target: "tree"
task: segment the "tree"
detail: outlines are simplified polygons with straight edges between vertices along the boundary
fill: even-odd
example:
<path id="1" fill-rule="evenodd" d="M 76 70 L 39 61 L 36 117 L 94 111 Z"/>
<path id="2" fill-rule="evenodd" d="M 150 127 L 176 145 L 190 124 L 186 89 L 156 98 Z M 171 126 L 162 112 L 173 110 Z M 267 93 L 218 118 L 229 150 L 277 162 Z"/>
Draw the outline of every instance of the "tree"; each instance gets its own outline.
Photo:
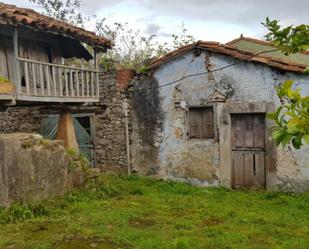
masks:
<path id="1" fill-rule="evenodd" d="M 178 31 L 169 37 L 173 40 L 169 43 L 165 42 L 163 43 L 158 41 L 156 35 L 144 35 L 141 30 L 137 29 L 135 30 L 131 28 L 128 23 L 120 23 L 116 22 L 112 24 L 106 24 L 107 19 L 104 18 L 96 22 L 96 30 L 98 34 L 108 38 L 115 44 L 114 48 L 106 53 L 102 58 L 105 62 L 109 60 L 116 60 L 123 66 L 128 68 L 139 69 L 143 68 L 149 59 L 161 56 L 175 49 L 194 42 L 193 36 L 187 34 L 187 30 L 182 23 Z"/>
<path id="2" fill-rule="evenodd" d="M 309 49 L 309 25 L 303 24 L 295 27 L 293 26 L 283 27 L 280 25 L 278 20 L 271 20 L 267 17 L 265 23 L 261 23 L 271 31 L 266 35 L 266 39 L 271 42 L 277 47 L 281 49 L 286 54 L 294 53 L 302 51 Z"/>
<path id="3" fill-rule="evenodd" d="M 42 9 L 42 14 L 55 18 L 59 20 L 67 22 L 73 25 L 82 26 L 83 26 L 83 24 L 87 18 L 83 16 L 80 10 L 81 4 L 81 0 L 29 0 L 30 2 L 35 4 Z"/>
<path id="4" fill-rule="evenodd" d="M 280 144 L 284 147 L 291 143 L 295 149 L 300 149 L 304 143 L 309 144 L 309 96 L 301 96 L 301 88 L 293 89 L 293 80 L 289 80 L 284 83 L 276 87 L 276 90 L 281 102 L 281 106 L 273 113 L 268 114 L 269 118 L 275 121 L 275 124 L 272 135 L 278 146 Z M 278 20 L 270 20 L 268 17 L 263 25 L 268 28 L 270 32 L 266 35 L 266 39 L 282 50 L 286 54 L 294 53 L 306 50 L 309 48 L 309 25 L 305 25 L 303 24 L 295 27 L 291 26 L 284 28 L 280 25 Z M 308 69 L 303 72 L 306 73 Z"/>

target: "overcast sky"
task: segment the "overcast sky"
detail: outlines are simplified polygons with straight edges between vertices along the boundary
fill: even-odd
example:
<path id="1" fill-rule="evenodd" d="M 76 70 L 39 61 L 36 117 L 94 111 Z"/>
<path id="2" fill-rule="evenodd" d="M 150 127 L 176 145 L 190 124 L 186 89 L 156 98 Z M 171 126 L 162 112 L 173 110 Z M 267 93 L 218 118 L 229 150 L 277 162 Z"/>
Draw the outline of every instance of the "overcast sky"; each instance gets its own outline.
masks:
<path id="1" fill-rule="evenodd" d="M 196 39 L 213 41 L 226 42 L 242 35 L 262 39 L 266 32 L 261 23 L 268 16 L 273 19 L 280 19 L 283 25 L 309 23 L 309 0 L 83 0 L 82 5 L 82 10 L 86 15 L 91 15 L 95 14 L 100 17 L 109 17 L 109 21 L 126 22 L 130 23 L 133 28 L 137 28 L 148 34 L 156 34 L 162 37 L 173 32 L 184 21 L 185 26 Z M 37 8 L 27 0 L 1 0 L 7 3 L 13 4 L 24 7 Z"/>

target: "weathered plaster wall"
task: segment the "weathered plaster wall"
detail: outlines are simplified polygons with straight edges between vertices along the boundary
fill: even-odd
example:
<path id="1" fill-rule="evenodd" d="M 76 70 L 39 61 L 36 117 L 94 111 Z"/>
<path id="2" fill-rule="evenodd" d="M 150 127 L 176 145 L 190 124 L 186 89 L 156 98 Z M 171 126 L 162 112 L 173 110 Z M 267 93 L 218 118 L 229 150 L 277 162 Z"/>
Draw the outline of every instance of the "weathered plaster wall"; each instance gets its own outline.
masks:
<path id="1" fill-rule="evenodd" d="M 132 128 L 131 135 L 131 142 L 134 148 L 131 150 L 133 170 L 141 174 L 148 175 L 158 175 L 161 169 L 159 165 L 160 163 L 158 160 L 159 146 L 161 142 L 162 133 L 163 115 L 161 105 L 161 100 L 159 96 L 158 82 L 152 77 L 139 76 L 133 82 L 133 86 L 130 90 L 129 99 L 130 97 L 131 115 L 131 119 L 130 119 Z"/>
<path id="2" fill-rule="evenodd" d="M 160 66 L 152 75 L 152 79 L 160 88 L 155 91 L 155 98 L 159 100 L 157 108 L 161 108 L 161 115 L 157 115 L 152 122 L 160 122 L 160 129 L 153 130 L 153 140 L 150 144 L 143 142 L 145 136 L 139 130 L 133 131 L 133 165 L 138 172 L 152 172 L 149 168 L 156 168 L 154 175 L 165 178 L 170 178 L 188 181 L 203 185 L 216 185 L 221 183 L 223 173 L 220 167 L 220 143 L 229 143 L 229 140 L 225 141 L 226 137 L 222 136 L 217 128 L 215 139 L 199 140 L 187 138 L 187 106 L 202 106 L 208 104 L 213 104 L 216 122 L 216 127 L 219 127 L 222 117 L 224 106 L 229 103 L 246 102 L 270 102 L 277 106 L 278 100 L 273 86 L 287 79 L 294 79 L 305 83 L 309 82 L 308 76 L 302 78 L 294 74 L 283 73 L 262 64 L 244 62 L 214 73 L 210 73 L 184 79 L 172 85 L 164 86 L 165 84 L 191 74 L 195 74 L 219 68 L 239 61 L 227 56 L 203 51 L 199 56 L 189 53 L 174 59 Z M 280 185 L 281 179 L 288 176 L 297 182 L 308 182 L 309 175 L 308 170 L 308 149 L 306 146 L 302 151 L 294 152 L 278 150 L 277 165 L 272 170 L 276 175 L 268 180 L 269 188 Z M 227 103 L 210 103 L 210 98 L 216 90 L 227 96 Z M 147 159 L 148 146 L 157 148 L 155 152 L 156 156 L 152 156 L 146 163 L 140 165 L 140 158 Z M 144 79 L 136 79 L 135 85 L 146 87 L 148 81 Z M 133 118 L 133 128 L 138 119 L 134 113 Z M 140 102 L 148 102 L 146 94 Z M 287 156 L 292 163 L 285 163 Z M 309 88 L 305 87 L 304 92 L 308 92 Z M 223 185 L 230 185 L 226 181 Z"/>

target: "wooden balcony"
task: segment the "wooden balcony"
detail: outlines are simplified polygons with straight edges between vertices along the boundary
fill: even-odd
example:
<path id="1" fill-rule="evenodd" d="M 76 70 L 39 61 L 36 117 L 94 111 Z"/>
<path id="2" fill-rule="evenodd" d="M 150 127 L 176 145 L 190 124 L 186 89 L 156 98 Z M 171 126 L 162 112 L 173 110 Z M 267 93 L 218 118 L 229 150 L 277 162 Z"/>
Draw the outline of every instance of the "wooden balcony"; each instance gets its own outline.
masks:
<path id="1" fill-rule="evenodd" d="M 17 58 L 19 65 L 19 81 L 18 79 L 19 85 L 16 85 L 17 92 L 16 93 L 16 101 L 26 101 L 49 102 L 59 102 L 63 103 L 68 102 L 99 102 L 99 71 L 97 70 L 83 69 L 57 64 L 43 62 L 22 58 Z"/>

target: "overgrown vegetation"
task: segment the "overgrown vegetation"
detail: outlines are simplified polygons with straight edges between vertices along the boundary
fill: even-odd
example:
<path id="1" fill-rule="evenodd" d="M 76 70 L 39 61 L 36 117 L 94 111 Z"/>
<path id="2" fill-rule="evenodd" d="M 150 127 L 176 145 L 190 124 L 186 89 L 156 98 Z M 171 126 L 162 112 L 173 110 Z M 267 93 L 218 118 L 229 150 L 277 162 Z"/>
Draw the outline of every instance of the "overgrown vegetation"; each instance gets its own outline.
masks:
<path id="1" fill-rule="evenodd" d="M 84 190 L 77 190 L 68 194 L 63 198 L 56 199 L 30 204 L 15 204 L 10 209 L 0 211 L 0 248 L 38 249 L 57 248 L 99 248 L 122 249 L 129 248 L 140 249 L 151 248 L 169 249 L 246 248 L 308 248 L 309 240 L 309 194 L 290 195 L 281 193 L 250 191 L 234 191 L 223 188 L 201 188 L 193 187 L 187 184 L 165 181 L 159 181 L 148 178 L 131 176 L 131 177 L 108 175 L 103 175 L 98 179 L 92 180 Z"/>
<path id="2" fill-rule="evenodd" d="M 277 94 L 281 101 L 281 106 L 278 107 L 275 112 L 268 115 L 269 118 L 274 120 L 275 124 L 272 135 L 278 146 L 280 143 L 284 147 L 291 143 L 295 149 L 300 149 L 305 143 L 309 145 L 309 96 L 301 96 L 301 88 L 293 89 L 293 83 L 292 79 L 276 87 Z M 271 20 L 267 17 L 265 23 L 261 23 L 268 28 L 269 32 L 266 36 L 266 39 L 272 43 L 287 55 L 294 53 L 305 51 L 309 48 L 309 25 L 303 24 L 295 27 L 293 26 L 283 27 L 280 25 L 278 20 Z M 309 74 L 309 66 L 303 72 Z"/>
<path id="3" fill-rule="evenodd" d="M 279 20 L 271 20 L 267 17 L 265 23 L 261 23 L 268 28 L 269 32 L 266 36 L 266 39 L 271 42 L 280 49 L 287 54 L 305 51 L 309 48 L 309 25 L 303 24 L 296 26 L 291 25 L 286 27 L 284 27 L 280 24 Z"/>
<path id="4" fill-rule="evenodd" d="M 28 0 L 32 3 L 33 3 L 42 8 L 41 10 L 42 14 L 55 18 L 62 21 L 67 22 L 73 25 L 83 26 L 84 22 L 88 18 L 83 15 L 82 14 L 80 10 L 81 6 L 81 0 Z"/>
<path id="5" fill-rule="evenodd" d="M 295 149 L 300 149 L 303 144 L 303 141 L 309 145 L 309 96 L 301 96 L 301 88 L 293 89 L 292 88 L 294 82 L 292 80 L 288 80 L 283 84 L 276 87 L 277 93 L 281 101 L 281 106 L 274 112 L 268 114 L 268 118 L 274 120 L 276 125 L 273 128 L 273 133 L 272 135 L 277 144 L 278 145 L 282 144 L 283 147 L 287 146 L 290 141 Z"/>

